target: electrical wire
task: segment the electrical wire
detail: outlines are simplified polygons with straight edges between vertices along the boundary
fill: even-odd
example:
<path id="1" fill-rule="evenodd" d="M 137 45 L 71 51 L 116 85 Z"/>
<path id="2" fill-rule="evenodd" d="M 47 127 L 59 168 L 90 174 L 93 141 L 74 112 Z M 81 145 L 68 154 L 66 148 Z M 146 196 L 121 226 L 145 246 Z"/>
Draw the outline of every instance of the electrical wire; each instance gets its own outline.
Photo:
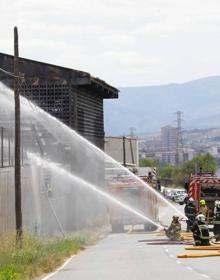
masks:
<path id="1" fill-rule="evenodd" d="M 19 76 L 17 76 L 12 73 L 7 71 L 0 67 L 0 71 L 7 75 L 11 76 L 15 78 L 19 78 L 17 79 L 22 80 L 24 79 L 24 74 L 19 73 Z M 21 87 L 24 83 L 26 87 L 26 83 L 25 80 L 23 81 L 19 84 L 19 88 L 21 88 Z M 27 99 L 29 103 L 30 107 L 32 107 L 33 110 L 33 102 L 29 102 L 31 101 L 27 98 Z"/>
<path id="2" fill-rule="evenodd" d="M 9 76 L 20 79 L 20 78 L 24 78 L 24 75 L 21 75 L 19 72 L 19 76 L 17 76 L 10 72 L 5 70 L 2 68 L 0 68 L 0 71 Z"/>

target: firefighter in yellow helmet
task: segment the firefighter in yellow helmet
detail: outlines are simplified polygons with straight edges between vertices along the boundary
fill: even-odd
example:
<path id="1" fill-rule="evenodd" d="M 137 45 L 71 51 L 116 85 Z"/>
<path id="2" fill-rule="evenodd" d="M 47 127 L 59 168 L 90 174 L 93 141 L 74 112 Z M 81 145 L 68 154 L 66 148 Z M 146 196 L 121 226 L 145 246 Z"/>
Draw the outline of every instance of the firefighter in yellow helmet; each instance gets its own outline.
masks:
<path id="1" fill-rule="evenodd" d="M 199 214 L 205 215 L 204 216 L 206 221 L 208 224 L 209 218 L 209 210 L 204 199 L 203 199 L 201 200 L 200 201 L 200 205 Z"/>

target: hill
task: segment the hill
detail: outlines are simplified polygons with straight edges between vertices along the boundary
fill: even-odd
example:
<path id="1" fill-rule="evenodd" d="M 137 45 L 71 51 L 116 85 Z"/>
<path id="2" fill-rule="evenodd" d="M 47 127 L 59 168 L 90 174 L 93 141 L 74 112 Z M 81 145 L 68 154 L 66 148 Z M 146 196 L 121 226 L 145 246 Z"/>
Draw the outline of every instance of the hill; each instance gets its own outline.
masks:
<path id="1" fill-rule="evenodd" d="M 183 127 L 187 129 L 196 128 L 203 128 L 220 127 L 220 76 L 213 76 L 179 84 L 171 84 L 155 86 L 133 87 L 124 87 L 120 88 L 119 99 L 105 101 L 105 129 L 106 135 L 118 135 L 129 134 L 129 128 L 134 127 L 137 134 L 149 133 L 157 131 L 163 126 L 168 125 L 176 125 L 175 118 L 176 120 L 175 112 L 181 110 L 184 114 L 184 120 Z"/>

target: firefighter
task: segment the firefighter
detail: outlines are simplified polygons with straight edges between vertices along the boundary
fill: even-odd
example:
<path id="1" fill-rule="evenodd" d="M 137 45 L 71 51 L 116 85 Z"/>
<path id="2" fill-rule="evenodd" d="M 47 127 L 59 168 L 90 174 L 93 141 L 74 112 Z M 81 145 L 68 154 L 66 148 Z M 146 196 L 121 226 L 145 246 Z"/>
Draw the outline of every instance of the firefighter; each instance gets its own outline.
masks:
<path id="1" fill-rule="evenodd" d="M 148 172 L 148 181 L 149 183 L 152 182 L 153 178 L 153 176 L 152 172 Z"/>
<path id="2" fill-rule="evenodd" d="M 207 225 L 206 224 L 205 216 L 202 214 L 198 214 L 200 215 L 197 215 L 194 223 L 191 229 L 192 233 L 193 231 L 193 236 L 195 244 L 195 246 L 208 246 L 210 245 L 209 240 L 209 230 Z"/>
<path id="3" fill-rule="evenodd" d="M 157 189 L 160 193 L 161 191 L 161 183 L 159 179 L 157 181 Z"/>
<path id="4" fill-rule="evenodd" d="M 197 216 L 197 211 L 196 207 L 194 203 L 194 199 L 193 198 L 189 198 L 189 199 L 184 209 L 185 215 L 186 216 L 188 220 L 186 221 L 187 225 L 187 232 L 189 232 L 195 220 L 196 214 Z"/>
<path id="5" fill-rule="evenodd" d="M 215 215 L 217 208 L 217 206 L 220 201 L 218 200 L 216 200 L 214 204 L 214 215 Z"/>
<path id="6" fill-rule="evenodd" d="M 215 201 L 214 216 L 213 222 L 214 224 L 213 230 L 216 241 L 216 242 L 220 240 L 220 201 Z"/>
<path id="7" fill-rule="evenodd" d="M 178 241 L 182 240 L 181 235 L 181 225 L 179 221 L 179 217 L 177 216 L 173 216 L 173 217 L 172 221 L 170 225 L 166 230 L 165 228 L 165 233 L 168 238 L 172 241 Z"/>
<path id="8" fill-rule="evenodd" d="M 189 200 L 189 196 L 187 195 L 184 199 L 184 204 L 187 204 Z"/>
<path id="9" fill-rule="evenodd" d="M 200 205 L 199 214 L 203 214 L 205 217 L 206 222 L 208 223 L 209 219 L 209 210 L 204 199 L 203 199 L 201 200 L 200 201 Z"/>

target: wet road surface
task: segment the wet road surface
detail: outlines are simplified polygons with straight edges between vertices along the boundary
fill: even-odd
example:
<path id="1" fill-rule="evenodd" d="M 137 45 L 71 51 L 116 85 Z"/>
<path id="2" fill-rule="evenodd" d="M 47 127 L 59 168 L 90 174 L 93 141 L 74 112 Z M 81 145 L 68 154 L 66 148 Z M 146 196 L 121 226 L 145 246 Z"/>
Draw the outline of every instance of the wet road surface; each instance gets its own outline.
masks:
<path id="1" fill-rule="evenodd" d="M 184 245 L 146 245 L 146 243 L 138 242 L 138 240 L 156 238 L 162 238 L 154 234 L 129 234 L 125 233 L 123 234 L 111 234 L 102 240 L 97 244 L 88 248 L 75 257 L 64 267 L 59 271 L 47 279 L 54 280 L 86 280 L 90 279 L 99 280 L 144 280 L 148 279 L 153 280 L 172 280 L 176 279 L 181 280 L 188 280 L 211 279 L 216 280 L 220 279 L 220 257 L 205 258 L 197 259 L 177 259 L 176 254 L 185 253 Z"/>

